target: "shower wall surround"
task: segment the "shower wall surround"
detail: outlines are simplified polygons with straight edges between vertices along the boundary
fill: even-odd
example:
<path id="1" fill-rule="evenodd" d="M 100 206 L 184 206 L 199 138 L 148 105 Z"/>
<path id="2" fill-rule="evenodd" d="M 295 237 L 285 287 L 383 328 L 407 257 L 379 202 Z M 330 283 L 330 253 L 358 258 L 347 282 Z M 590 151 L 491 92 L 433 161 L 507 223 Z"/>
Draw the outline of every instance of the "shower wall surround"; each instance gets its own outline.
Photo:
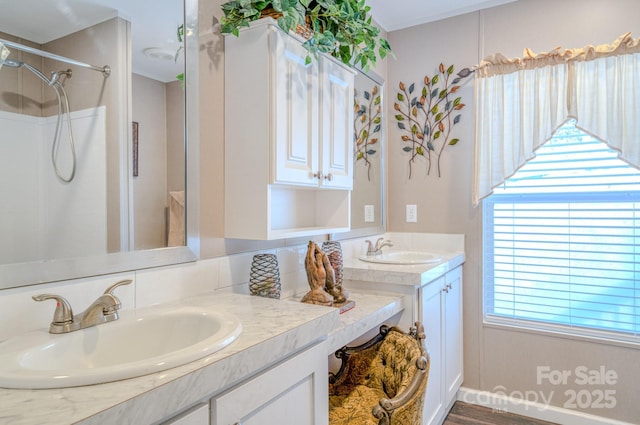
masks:
<path id="1" fill-rule="evenodd" d="M 106 166 L 104 153 L 106 148 L 106 107 L 97 107 L 71 113 L 77 160 L 77 175 L 71 183 L 64 183 L 56 177 L 51 161 L 53 136 L 56 128 L 56 116 L 42 118 L 33 116 L 0 111 L 0 188 L 3 198 L 0 214 L 0 231 L 3 241 L 0 245 L 0 257 L 4 263 L 16 263 L 64 257 L 73 257 L 107 253 L 106 182 Z M 71 162 L 68 146 L 68 135 L 62 131 L 57 158 L 59 168 L 66 174 Z"/>

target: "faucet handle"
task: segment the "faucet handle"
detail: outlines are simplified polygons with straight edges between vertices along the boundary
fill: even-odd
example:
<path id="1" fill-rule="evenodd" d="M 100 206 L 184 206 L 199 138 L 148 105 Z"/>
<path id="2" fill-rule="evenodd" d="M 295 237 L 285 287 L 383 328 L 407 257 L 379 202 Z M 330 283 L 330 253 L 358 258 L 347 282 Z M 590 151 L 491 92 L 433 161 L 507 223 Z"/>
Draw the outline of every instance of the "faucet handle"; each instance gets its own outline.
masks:
<path id="1" fill-rule="evenodd" d="M 109 309 L 109 313 L 113 313 L 116 310 L 121 308 L 121 304 L 119 298 L 115 296 L 113 292 L 115 289 L 121 286 L 127 285 L 132 283 L 132 279 L 127 279 L 116 282 L 115 284 L 114 284 L 110 286 L 105 290 L 104 295 L 111 295 L 116 303 L 113 307 Z"/>
<path id="2" fill-rule="evenodd" d="M 52 325 L 63 325 L 73 323 L 73 312 L 71 307 L 68 301 L 63 297 L 58 295 L 50 294 L 43 294 L 39 295 L 32 296 L 33 300 L 38 302 L 47 300 L 52 299 L 56 300 L 57 303 L 53 318 Z"/>
<path id="3" fill-rule="evenodd" d="M 110 286 L 105 290 L 104 294 L 108 294 L 113 295 L 113 291 L 117 288 L 121 286 L 127 285 L 132 283 L 132 279 L 126 279 L 117 282 L 114 284 Z"/>
<path id="4" fill-rule="evenodd" d="M 367 245 L 367 255 L 369 255 L 369 256 L 375 253 L 375 249 L 372 242 L 369 240 L 365 240 L 365 242 Z"/>

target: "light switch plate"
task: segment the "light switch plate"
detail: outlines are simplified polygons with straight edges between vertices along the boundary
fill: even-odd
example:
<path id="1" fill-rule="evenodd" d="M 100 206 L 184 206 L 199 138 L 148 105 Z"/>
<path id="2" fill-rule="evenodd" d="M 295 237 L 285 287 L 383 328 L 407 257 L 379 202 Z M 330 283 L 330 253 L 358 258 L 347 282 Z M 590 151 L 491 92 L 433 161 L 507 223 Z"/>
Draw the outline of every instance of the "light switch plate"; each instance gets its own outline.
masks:
<path id="1" fill-rule="evenodd" d="M 364 208 L 364 221 L 367 222 L 374 222 L 375 220 L 375 212 L 374 205 L 365 205 Z"/>
<path id="2" fill-rule="evenodd" d="M 417 222 L 417 205 L 413 205 L 407 204 L 406 207 L 406 222 L 410 223 L 413 222 Z"/>

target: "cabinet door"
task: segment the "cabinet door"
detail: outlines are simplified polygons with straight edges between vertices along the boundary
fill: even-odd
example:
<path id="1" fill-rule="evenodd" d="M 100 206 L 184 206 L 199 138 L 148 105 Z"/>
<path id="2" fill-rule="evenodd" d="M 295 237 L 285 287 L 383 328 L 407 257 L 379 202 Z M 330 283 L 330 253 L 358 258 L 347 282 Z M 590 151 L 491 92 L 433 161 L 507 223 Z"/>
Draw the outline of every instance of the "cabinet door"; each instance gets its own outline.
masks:
<path id="1" fill-rule="evenodd" d="M 426 392 L 423 414 L 423 424 L 438 424 L 444 413 L 445 403 L 443 396 L 443 375 L 442 370 L 443 360 L 442 332 L 443 320 L 442 313 L 443 289 L 445 285 L 445 279 L 442 277 L 422 287 L 420 292 L 421 304 L 420 319 L 424 327 L 426 336 L 425 343 L 430 356 L 430 368 Z"/>
<path id="2" fill-rule="evenodd" d="M 321 73 L 321 124 L 320 128 L 321 140 L 322 161 L 321 166 L 323 175 L 322 186 L 332 188 L 353 189 L 353 156 L 354 132 L 353 128 L 354 78 L 353 72 L 327 58 L 320 57 Z"/>
<path id="3" fill-rule="evenodd" d="M 212 425 L 263 425 L 267 424 L 290 425 L 311 425 L 328 423 L 328 365 L 326 343 L 321 343 L 256 377 L 225 394 L 211 401 L 212 411 Z"/>
<path id="4" fill-rule="evenodd" d="M 271 78 L 274 91 L 269 109 L 275 132 L 272 145 L 274 160 L 272 172 L 272 182 L 276 183 L 309 186 L 319 186 L 319 138 L 318 134 L 319 116 L 319 91 L 318 60 L 312 60 L 310 64 L 304 64 L 308 53 L 299 42 L 290 38 L 275 28 L 270 28 L 270 40 L 272 47 L 271 57 L 273 74 Z M 251 125 L 249 121 L 246 125 Z"/>
<path id="5" fill-rule="evenodd" d="M 444 294 L 445 298 L 444 305 L 444 353 L 446 357 L 444 364 L 444 373 L 445 395 L 447 406 L 455 398 L 463 380 L 463 344 L 462 321 L 462 268 L 460 267 L 446 274 L 445 279 L 446 289 Z"/>
<path id="6" fill-rule="evenodd" d="M 163 423 L 162 425 L 209 425 L 210 417 L 209 404 L 203 403 L 193 408 L 187 412 L 182 414 Z"/>

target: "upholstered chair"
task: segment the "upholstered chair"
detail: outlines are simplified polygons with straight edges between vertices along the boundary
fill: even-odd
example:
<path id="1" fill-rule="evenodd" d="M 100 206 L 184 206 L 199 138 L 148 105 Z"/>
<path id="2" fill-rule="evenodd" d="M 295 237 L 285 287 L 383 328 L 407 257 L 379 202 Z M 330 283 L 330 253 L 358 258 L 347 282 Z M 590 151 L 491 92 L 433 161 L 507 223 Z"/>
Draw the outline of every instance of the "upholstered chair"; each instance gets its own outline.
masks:
<path id="1" fill-rule="evenodd" d="M 341 360 L 341 366 L 338 372 L 329 376 L 329 425 L 422 425 L 422 413 L 430 363 L 424 343 L 425 336 L 423 326 L 417 321 L 408 334 L 395 327 L 381 326 L 379 334 L 369 341 L 356 347 L 343 347 L 334 354 Z"/>

